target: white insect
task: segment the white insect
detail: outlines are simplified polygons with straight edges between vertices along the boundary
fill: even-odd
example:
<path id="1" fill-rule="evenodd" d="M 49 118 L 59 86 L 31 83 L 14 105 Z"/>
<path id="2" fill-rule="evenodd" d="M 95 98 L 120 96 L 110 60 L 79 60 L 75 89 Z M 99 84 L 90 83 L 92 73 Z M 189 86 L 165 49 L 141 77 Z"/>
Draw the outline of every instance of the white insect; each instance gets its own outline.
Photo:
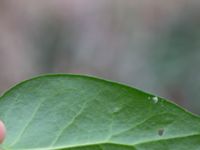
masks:
<path id="1" fill-rule="evenodd" d="M 158 97 L 154 97 L 151 99 L 155 102 L 153 103 L 158 103 L 159 100 Z"/>

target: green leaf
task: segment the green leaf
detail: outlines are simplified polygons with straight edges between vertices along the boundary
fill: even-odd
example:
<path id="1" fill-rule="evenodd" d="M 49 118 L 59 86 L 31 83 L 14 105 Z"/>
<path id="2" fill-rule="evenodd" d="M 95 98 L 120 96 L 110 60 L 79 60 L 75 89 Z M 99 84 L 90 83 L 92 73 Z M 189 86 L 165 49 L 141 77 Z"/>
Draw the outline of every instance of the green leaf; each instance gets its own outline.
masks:
<path id="1" fill-rule="evenodd" d="M 124 85 L 90 77 L 75 75 L 48 75 L 26 81 L 16 86 L 4 94 L 0 99 L 0 117 L 5 122 L 7 129 L 7 137 L 1 148 L 5 150 L 200 150 L 200 121 L 199 117 L 193 115 L 166 100 L 154 96 Z"/>

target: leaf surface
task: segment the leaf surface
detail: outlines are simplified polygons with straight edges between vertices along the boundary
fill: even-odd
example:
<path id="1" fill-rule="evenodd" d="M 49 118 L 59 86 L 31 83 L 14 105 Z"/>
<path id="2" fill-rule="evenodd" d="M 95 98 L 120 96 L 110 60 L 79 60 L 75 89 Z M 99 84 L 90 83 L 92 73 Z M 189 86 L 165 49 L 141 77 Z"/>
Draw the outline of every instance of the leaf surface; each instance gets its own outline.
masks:
<path id="1" fill-rule="evenodd" d="M 200 121 L 199 117 L 195 116 L 172 103 L 166 100 L 154 96 L 124 85 L 91 77 L 75 75 L 48 75 L 35 78 L 24 82 L 16 86 L 4 94 L 0 99 L 0 118 L 4 121 L 7 128 L 7 136 L 5 141 L 1 147 L 4 150 L 200 150 Z"/>

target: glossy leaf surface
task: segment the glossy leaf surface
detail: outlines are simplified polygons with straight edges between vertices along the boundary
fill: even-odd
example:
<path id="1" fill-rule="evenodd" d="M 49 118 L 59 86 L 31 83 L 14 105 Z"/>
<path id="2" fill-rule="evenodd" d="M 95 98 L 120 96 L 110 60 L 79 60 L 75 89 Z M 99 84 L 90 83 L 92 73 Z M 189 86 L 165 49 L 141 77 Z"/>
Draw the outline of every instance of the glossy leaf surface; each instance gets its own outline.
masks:
<path id="1" fill-rule="evenodd" d="M 49 75 L 38 77 L 24 82 L 16 86 L 4 94 L 0 99 L 0 117 L 5 122 L 7 129 L 7 136 L 5 141 L 1 147 L 5 150 L 200 150 L 200 119 L 175 105 L 165 100 L 124 85 L 91 77 L 75 75 Z"/>

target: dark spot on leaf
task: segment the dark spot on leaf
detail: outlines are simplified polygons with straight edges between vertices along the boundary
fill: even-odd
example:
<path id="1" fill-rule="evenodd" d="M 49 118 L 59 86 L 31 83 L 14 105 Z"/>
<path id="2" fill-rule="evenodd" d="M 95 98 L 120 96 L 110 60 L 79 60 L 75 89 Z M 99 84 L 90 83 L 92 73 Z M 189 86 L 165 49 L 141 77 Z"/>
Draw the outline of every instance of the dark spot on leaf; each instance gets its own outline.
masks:
<path id="1" fill-rule="evenodd" d="M 164 132 L 164 129 L 160 129 L 159 128 L 158 133 L 159 136 L 163 136 Z"/>

